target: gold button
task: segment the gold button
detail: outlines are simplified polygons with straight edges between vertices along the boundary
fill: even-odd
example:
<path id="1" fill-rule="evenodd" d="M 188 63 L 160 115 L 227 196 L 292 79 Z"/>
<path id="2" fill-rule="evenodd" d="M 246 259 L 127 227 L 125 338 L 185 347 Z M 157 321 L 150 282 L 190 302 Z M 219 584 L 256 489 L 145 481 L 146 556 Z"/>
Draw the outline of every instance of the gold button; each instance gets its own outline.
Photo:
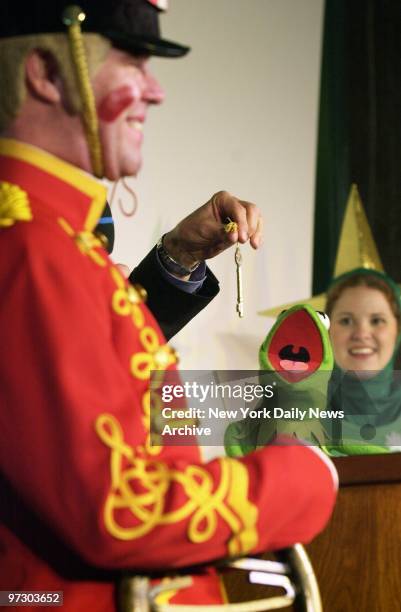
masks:
<path id="1" fill-rule="evenodd" d="M 80 7 L 76 5 L 69 5 L 64 9 L 62 16 L 62 20 L 64 24 L 69 27 L 73 25 L 81 24 L 86 19 L 86 15 Z"/>
<path id="2" fill-rule="evenodd" d="M 93 234 L 84 231 L 82 232 L 78 232 L 75 237 L 77 243 L 82 246 L 85 250 L 89 250 L 94 247 L 93 246 Z"/>
<path id="3" fill-rule="evenodd" d="M 147 293 L 146 289 L 139 284 L 133 284 L 134 287 L 138 293 L 141 299 L 141 301 L 146 302 L 148 297 L 148 293 Z"/>
<path id="4" fill-rule="evenodd" d="M 94 235 L 100 242 L 102 246 L 105 250 L 108 250 L 109 245 L 109 241 L 106 235 L 99 231 L 95 231 Z"/>
<path id="5" fill-rule="evenodd" d="M 163 345 L 157 349 L 153 355 L 153 359 L 156 369 L 165 369 L 171 364 L 179 362 L 179 356 L 177 351 L 171 347 L 167 345 Z"/>
<path id="6" fill-rule="evenodd" d="M 170 348 L 166 345 L 159 347 L 155 352 L 153 356 L 153 360 L 156 368 L 159 369 L 166 369 L 170 362 Z"/>
<path id="7" fill-rule="evenodd" d="M 141 297 L 135 287 L 131 285 L 127 285 L 127 298 L 130 303 L 136 305 L 141 303 L 142 301 Z"/>

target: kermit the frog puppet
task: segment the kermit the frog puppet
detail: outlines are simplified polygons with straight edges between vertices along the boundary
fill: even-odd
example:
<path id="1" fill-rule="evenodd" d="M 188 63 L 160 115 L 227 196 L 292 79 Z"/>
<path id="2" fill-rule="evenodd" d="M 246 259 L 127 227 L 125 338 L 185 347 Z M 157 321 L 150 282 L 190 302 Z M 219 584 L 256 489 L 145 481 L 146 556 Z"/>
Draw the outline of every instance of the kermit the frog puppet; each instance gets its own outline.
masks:
<path id="1" fill-rule="evenodd" d="M 326 314 L 315 310 L 307 304 L 299 304 L 281 313 L 262 344 L 259 353 L 260 374 L 261 382 L 273 384 L 275 390 L 272 399 L 263 401 L 272 417 L 263 419 L 246 419 L 230 424 L 225 433 L 225 448 L 229 456 L 242 456 L 260 447 L 273 442 L 278 435 L 290 436 L 312 445 L 319 445 L 328 455 L 365 454 L 387 452 L 385 449 L 354 444 L 350 441 L 345 445 L 333 445 L 326 431 L 325 422 L 329 419 L 340 419 L 344 417 L 340 410 L 335 414 L 327 408 L 327 388 L 333 366 L 333 354 L 328 332 L 330 321 Z"/>

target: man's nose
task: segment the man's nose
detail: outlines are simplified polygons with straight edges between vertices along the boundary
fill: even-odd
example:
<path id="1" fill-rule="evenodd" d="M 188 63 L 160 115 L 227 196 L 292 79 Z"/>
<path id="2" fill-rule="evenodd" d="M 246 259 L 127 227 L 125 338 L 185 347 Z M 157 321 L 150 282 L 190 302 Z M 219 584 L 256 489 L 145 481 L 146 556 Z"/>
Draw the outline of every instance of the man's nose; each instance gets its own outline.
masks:
<path id="1" fill-rule="evenodd" d="M 150 104 L 160 104 L 164 101 L 165 97 L 165 93 L 163 89 L 157 79 L 150 73 L 146 73 L 145 78 L 144 99 Z"/>

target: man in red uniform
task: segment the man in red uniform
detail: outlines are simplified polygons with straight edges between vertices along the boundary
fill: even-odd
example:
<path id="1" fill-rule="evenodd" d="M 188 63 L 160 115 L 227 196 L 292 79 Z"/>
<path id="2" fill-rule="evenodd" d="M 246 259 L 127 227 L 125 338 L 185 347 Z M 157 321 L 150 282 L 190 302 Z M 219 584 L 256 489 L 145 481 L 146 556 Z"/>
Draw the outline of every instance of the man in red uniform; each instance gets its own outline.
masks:
<path id="1" fill-rule="evenodd" d="M 335 484 L 330 465 L 314 450 L 304 446 L 271 446 L 242 459 L 220 458 L 204 464 L 198 447 L 155 447 L 150 444 L 149 422 L 150 406 L 149 378 L 152 370 L 175 369 L 176 358 L 138 289 L 127 283 L 93 232 L 105 203 L 105 189 L 92 175 L 113 179 L 138 173 L 141 163 L 142 128 L 149 105 L 163 101 L 163 91 L 148 69 L 151 55 L 182 56 L 188 49 L 160 38 L 157 19 L 162 0 L 82 2 L 82 11 L 66 10 L 67 1 L 30 2 L 22 11 L 13 1 L 0 4 L 0 241 L 3 264 L 0 271 L 0 353 L 0 591 L 62 591 L 67 612 L 115 610 L 115 583 L 125 570 L 137 574 L 208 563 L 224 557 L 277 548 L 309 540 L 326 524 L 334 503 Z M 222 191 L 171 231 L 138 268 L 133 278 L 148 281 L 151 307 L 170 335 L 213 297 L 216 282 L 202 263 L 238 240 L 258 246 L 260 239 L 260 216 L 257 208 Z M 169 601 L 221 602 L 219 587 L 207 572 L 194 578 L 194 588 L 168 594 Z M 227 236 L 221 226 L 227 216 L 237 222 L 239 231 Z M 178 299 L 167 308 L 173 294 Z"/>

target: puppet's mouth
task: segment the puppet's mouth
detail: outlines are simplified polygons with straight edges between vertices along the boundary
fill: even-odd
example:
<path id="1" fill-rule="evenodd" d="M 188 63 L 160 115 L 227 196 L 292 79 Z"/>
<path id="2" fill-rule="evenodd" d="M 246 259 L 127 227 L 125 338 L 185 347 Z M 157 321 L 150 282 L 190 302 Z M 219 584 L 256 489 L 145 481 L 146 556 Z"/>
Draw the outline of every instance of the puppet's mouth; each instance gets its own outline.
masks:
<path id="1" fill-rule="evenodd" d="M 295 352 L 293 344 L 284 346 L 279 352 L 279 364 L 281 369 L 288 371 L 293 371 L 304 372 L 309 369 L 310 355 L 308 351 L 305 347 L 301 346 Z"/>
<path id="2" fill-rule="evenodd" d="M 323 337 L 316 322 L 307 310 L 301 308 L 286 316 L 280 321 L 267 349 L 267 356 L 272 369 L 277 372 L 282 379 L 292 384 L 300 382 L 308 378 L 319 369 L 323 361 L 324 353 Z"/>

